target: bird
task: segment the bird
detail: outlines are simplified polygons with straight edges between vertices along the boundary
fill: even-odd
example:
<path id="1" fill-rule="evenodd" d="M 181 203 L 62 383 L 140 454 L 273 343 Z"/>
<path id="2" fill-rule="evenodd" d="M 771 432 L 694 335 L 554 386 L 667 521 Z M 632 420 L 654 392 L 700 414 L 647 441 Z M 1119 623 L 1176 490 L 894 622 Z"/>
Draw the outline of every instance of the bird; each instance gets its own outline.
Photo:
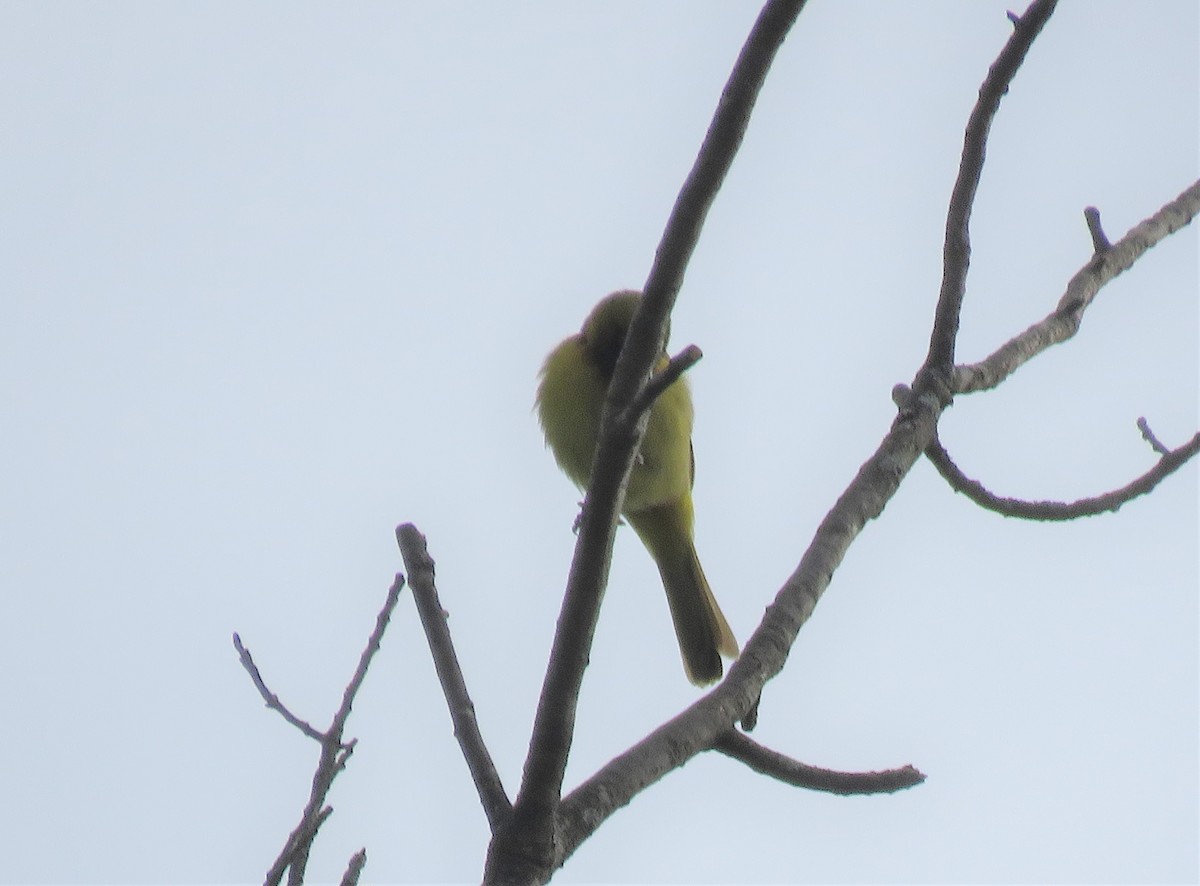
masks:
<path id="1" fill-rule="evenodd" d="M 686 676 L 694 685 L 705 686 L 718 681 L 723 673 L 722 657 L 737 658 L 739 645 L 711 590 L 695 549 L 693 500 L 694 456 L 692 445 L 693 405 L 688 383 L 680 377 L 660 394 L 651 408 L 644 435 L 633 464 L 621 513 L 655 561 L 665 590 Z M 542 366 L 535 404 L 546 441 L 562 471 L 583 491 L 588 487 L 605 398 L 631 322 L 642 295 L 636 290 L 622 290 L 606 296 L 590 311 L 579 333 L 566 338 L 550 352 Z M 654 372 L 662 371 L 669 361 L 664 346 L 656 360 Z"/>

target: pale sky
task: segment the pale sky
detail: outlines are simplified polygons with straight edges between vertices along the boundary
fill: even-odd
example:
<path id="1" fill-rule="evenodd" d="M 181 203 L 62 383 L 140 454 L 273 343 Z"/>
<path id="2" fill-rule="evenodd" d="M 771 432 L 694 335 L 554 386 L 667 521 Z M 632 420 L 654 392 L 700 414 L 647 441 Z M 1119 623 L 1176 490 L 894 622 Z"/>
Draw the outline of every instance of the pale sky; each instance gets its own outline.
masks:
<path id="1" fill-rule="evenodd" d="M 258 882 L 306 801 L 318 747 L 262 706 L 229 641 L 238 630 L 273 688 L 301 717 L 327 725 L 400 563 L 392 528 L 411 520 L 425 533 L 482 731 L 514 795 L 572 548 L 578 493 L 553 465 L 531 408 L 540 360 L 610 290 L 640 286 L 758 2 L 607 3 L 2 3 L 0 11 L 0 251 L 5 307 L 0 333 L 0 702 L 6 712 L 0 882 Z M 921 462 L 850 553 L 761 705 L 757 740 L 811 764 L 857 771 L 916 764 L 929 781 L 895 796 L 841 798 L 784 787 L 716 754 L 702 755 L 617 812 L 559 873 L 559 882 L 1195 882 L 1199 872 L 1197 467 L 1191 465 L 1116 514 L 1042 526 L 980 512 Z M 709 219 L 674 314 L 672 350 L 695 342 L 697 546 L 716 595 L 743 642 L 803 552 L 817 524 L 889 427 L 892 385 L 910 381 L 925 352 L 940 275 L 943 222 L 967 118 L 986 70 L 1010 33 L 1003 2 L 811 2 L 780 52 L 735 165 Z M 1063 2 L 1000 108 L 979 193 L 959 359 L 976 360 L 1050 311 L 1092 248 L 1081 210 L 1096 204 L 1113 240 L 1195 181 L 1200 163 L 1200 13 L 1195 2 Z M 1122 486 L 1154 464 L 1136 418 L 1177 446 L 1200 426 L 1197 226 L 1174 235 L 1101 293 L 1075 340 L 1051 349 L 994 392 L 961 398 L 943 418 L 943 440 L 966 472 L 1005 496 L 1071 500 Z M 358 847 L 369 851 L 363 882 L 478 882 L 487 826 L 455 741 L 410 596 L 405 592 L 347 727 L 359 748 L 335 786 L 309 873 L 334 882 Z M 632 533 L 622 529 L 582 699 L 568 788 L 699 696 L 684 679 L 657 573 Z"/>

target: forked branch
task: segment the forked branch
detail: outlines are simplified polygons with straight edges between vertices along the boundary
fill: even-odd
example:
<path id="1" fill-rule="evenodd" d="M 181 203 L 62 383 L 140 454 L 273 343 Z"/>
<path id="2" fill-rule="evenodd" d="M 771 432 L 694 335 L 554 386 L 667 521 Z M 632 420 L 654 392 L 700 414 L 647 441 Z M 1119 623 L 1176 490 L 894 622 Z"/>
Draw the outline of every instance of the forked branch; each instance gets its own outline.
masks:
<path id="1" fill-rule="evenodd" d="M 1024 364 L 1051 346 L 1073 337 L 1079 329 L 1083 315 L 1102 287 L 1130 267 L 1150 248 L 1190 223 L 1200 211 L 1200 181 L 1197 181 L 1153 214 L 1132 228 L 1117 242 L 1104 251 L 1095 253 L 1071 279 L 1055 310 L 1046 317 L 1011 339 L 982 361 L 974 364 L 955 366 L 952 385 L 955 394 L 965 394 L 995 388 Z"/>
<path id="2" fill-rule="evenodd" d="M 233 634 L 233 641 L 241 662 L 268 706 L 279 712 L 291 725 L 320 744 L 321 750 L 309 797 L 299 823 L 286 840 L 283 848 L 266 874 L 265 883 L 272 886 L 281 882 L 287 872 L 290 885 L 303 882 L 310 849 L 320 827 L 334 810 L 325 804 L 325 799 L 337 775 L 345 766 L 354 751 L 356 740 L 343 741 L 344 729 L 355 698 L 364 680 L 371 661 L 380 647 L 381 641 L 404 584 L 403 576 L 397 575 L 389 590 L 384 604 L 377 617 L 375 626 L 360 657 L 358 665 L 343 694 L 343 699 L 328 729 L 322 732 L 294 715 L 266 685 L 249 651 L 242 643 L 238 633 Z M 358 871 L 365 862 L 364 849 Z"/>

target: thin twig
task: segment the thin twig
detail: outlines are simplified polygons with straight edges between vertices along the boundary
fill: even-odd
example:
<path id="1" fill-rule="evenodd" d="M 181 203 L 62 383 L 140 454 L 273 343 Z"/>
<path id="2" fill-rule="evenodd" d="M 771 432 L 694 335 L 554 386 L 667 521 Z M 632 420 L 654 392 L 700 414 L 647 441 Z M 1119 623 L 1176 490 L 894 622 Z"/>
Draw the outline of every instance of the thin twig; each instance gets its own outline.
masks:
<path id="1" fill-rule="evenodd" d="M 384 605 L 377 616 L 375 627 L 362 653 L 354 675 L 344 691 L 342 703 L 333 720 L 329 732 L 336 733 L 339 747 L 352 750 L 353 745 L 342 745 L 341 736 L 355 698 L 364 680 L 372 658 L 379 650 L 383 636 L 398 601 L 399 594 L 404 585 L 404 576 L 397 575 L 390 589 Z"/>
<path id="2" fill-rule="evenodd" d="M 1092 240 L 1095 254 L 1102 255 L 1111 249 L 1112 245 L 1103 229 L 1098 208 L 1090 206 L 1084 209 L 1084 215 Z"/>
<path id="3" fill-rule="evenodd" d="M 630 421 L 629 416 L 637 416 L 649 409 L 657 398 L 672 384 L 704 356 L 699 346 L 691 344 L 669 361 L 666 367 L 652 376 L 633 403 L 623 421 Z"/>
<path id="4" fill-rule="evenodd" d="M 511 805 L 480 730 L 448 628 L 447 615 L 439 601 L 434 578 L 434 563 L 428 552 L 425 538 L 412 523 L 397 526 L 396 535 L 408 575 L 409 582 L 447 704 L 457 739 L 493 833 L 511 816 Z"/>
<path id="5" fill-rule="evenodd" d="M 803 763 L 759 744 L 737 730 L 730 730 L 717 739 L 712 748 L 744 763 L 757 772 L 794 786 L 841 795 L 853 795 L 891 793 L 918 785 L 927 777 L 911 765 L 877 772 L 843 772 L 820 768 Z"/>
<path id="6" fill-rule="evenodd" d="M 243 666 L 268 707 L 278 711 L 284 719 L 307 736 L 319 742 L 323 741 L 324 735 L 309 724 L 292 713 L 281 701 L 278 696 L 267 687 L 247 647 L 242 644 L 239 634 L 235 632 L 233 636 L 233 643 Z"/>
<path id="7" fill-rule="evenodd" d="M 1037 0 L 1018 18 L 1008 15 L 1014 26 L 1012 35 L 989 70 L 967 124 L 959 170 L 947 215 L 943 257 L 943 276 L 927 358 L 919 376 L 948 374 L 954 362 L 955 348 L 971 253 L 969 224 L 986 154 L 986 143 L 1002 97 L 1006 94 L 1029 49 L 1055 8 L 1056 0 Z"/>
<path id="8" fill-rule="evenodd" d="M 1040 521 L 1065 521 L 1116 510 L 1134 498 L 1146 494 L 1200 451 L 1200 432 L 1187 443 L 1174 450 L 1168 450 L 1152 469 L 1122 488 L 1098 496 L 1067 503 L 1051 501 L 1031 501 L 998 496 L 990 491 L 981 483 L 966 476 L 953 461 L 936 437 L 925 452 L 929 460 L 954 490 L 963 494 L 981 507 L 1005 516 Z"/>
<path id="9" fill-rule="evenodd" d="M 1135 226 L 1107 251 L 1093 256 L 1071 279 L 1053 312 L 1004 344 L 985 359 L 975 364 L 956 366 L 953 372 L 953 389 L 956 394 L 966 394 L 995 388 L 1024 364 L 1051 346 L 1068 340 L 1078 332 L 1084 314 L 1102 287 L 1130 267 L 1153 246 L 1190 223 L 1200 211 L 1200 181 L 1196 181 L 1152 215 Z"/>
<path id="10" fill-rule="evenodd" d="M 1137 421 L 1137 425 L 1143 437 L 1159 455 L 1169 455 L 1170 449 L 1163 444 L 1157 437 L 1151 429 L 1145 417 L 1140 417 Z"/>

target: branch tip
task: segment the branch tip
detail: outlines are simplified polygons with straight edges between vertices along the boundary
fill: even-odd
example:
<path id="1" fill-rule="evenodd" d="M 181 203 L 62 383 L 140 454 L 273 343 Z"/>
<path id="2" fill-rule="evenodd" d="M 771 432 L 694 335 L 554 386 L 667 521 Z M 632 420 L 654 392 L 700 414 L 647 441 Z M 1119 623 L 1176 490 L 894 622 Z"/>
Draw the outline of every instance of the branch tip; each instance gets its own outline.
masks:
<path id="1" fill-rule="evenodd" d="M 367 855 L 365 847 L 357 851 L 350 859 L 347 868 L 342 877 L 340 882 L 340 886 L 355 886 L 358 882 L 367 859 Z"/>
<path id="2" fill-rule="evenodd" d="M 759 744 L 736 730 L 730 730 L 717 738 L 712 747 L 725 755 L 744 763 L 755 771 L 796 787 L 843 795 L 891 793 L 916 786 L 925 780 L 926 776 L 911 765 L 875 772 L 840 772 L 806 764 Z"/>
<path id="3" fill-rule="evenodd" d="M 623 419 L 640 416 L 642 412 L 649 409 L 660 395 L 703 357 L 703 351 L 694 344 L 690 344 L 670 360 L 664 369 L 652 375 L 640 394 L 631 405 Z"/>
<path id="4" fill-rule="evenodd" d="M 1141 433 L 1143 438 L 1149 443 L 1153 450 L 1161 456 L 1165 456 L 1170 454 L 1171 450 L 1162 443 L 1156 436 L 1149 426 L 1146 417 L 1139 417 L 1137 421 L 1137 426 Z"/>
<path id="5" fill-rule="evenodd" d="M 1146 251 L 1191 222 L 1200 211 L 1200 181 L 1197 181 L 1124 234 L 1103 256 L 1103 262 L 1096 253 L 1071 278 L 1054 311 L 1005 343 L 989 356 L 975 364 L 956 366 L 953 371 L 953 387 L 956 394 L 972 393 L 995 388 L 1023 365 L 1051 346 L 1067 341 L 1078 332 L 1084 313 L 1107 283 L 1131 267 Z"/>
<path id="6" fill-rule="evenodd" d="M 953 364 L 971 252 L 970 222 L 986 156 L 986 147 L 1000 104 L 1034 42 L 1054 10 L 1057 0 L 1035 0 L 1021 18 L 1009 13 L 1014 30 L 989 70 L 980 88 L 978 99 L 970 114 L 964 135 L 960 164 L 947 212 L 943 250 L 943 273 L 925 367 L 949 370 Z"/>
<path id="7" fill-rule="evenodd" d="M 308 737 L 320 743 L 325 739 L 325 734 L 316 729 L 312 725 L 293 714 L 282 702 L 278 696 L 268 688 L 248 648 L 244 646 L 238 633 L 234 632 L 233 643 L 239 655 L 240 663 L 247 672 L 267 707 L 276 711 L 290 724 Z"/>
<path id="8" fill-rule="evenodd" d="M 1102 227 L 1099 210 L 1094 206 L 1089 206 L 1084 209 L 1084 216 L 1092 239 L 1095 255 L 1102 255 L 1112 250 L 1112 245 Z"/>

